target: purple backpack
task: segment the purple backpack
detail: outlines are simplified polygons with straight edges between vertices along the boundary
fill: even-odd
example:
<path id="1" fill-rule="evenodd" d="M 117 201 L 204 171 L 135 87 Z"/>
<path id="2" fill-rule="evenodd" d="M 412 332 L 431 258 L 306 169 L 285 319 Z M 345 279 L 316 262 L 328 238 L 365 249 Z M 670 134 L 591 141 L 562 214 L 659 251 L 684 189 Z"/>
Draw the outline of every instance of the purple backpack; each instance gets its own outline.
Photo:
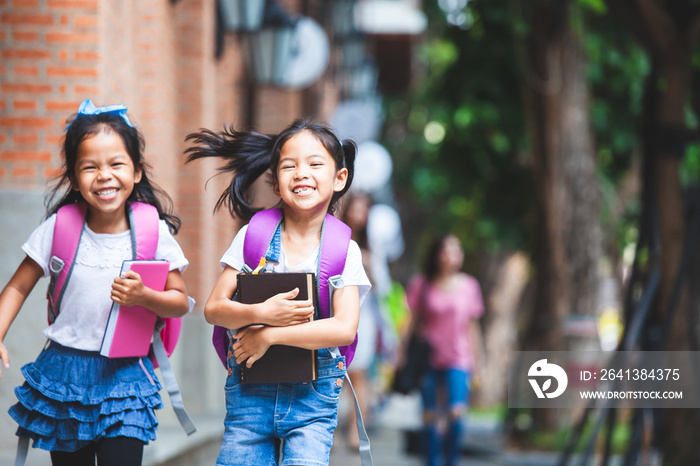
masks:
<path id="1" fill-rule="evenodd" d="M 351 235 L 351 229 L 341 221 L 327 213 L 322 229 L 320 261 L 318 279 L 319 305 L 319 318 L 326 318 L 330 316 L 331 308 L 331 292 L 328 282 L 329 278 L 342 274 L 344 268 Z M 244 261 L 247 266 L 254 269 L 265 255 L 283 216 L 282 209 L 268 209 L 255 214 L 249 223 L 244 242 Z M 212 341 L 218 355 L 224 366 L 227 366 L 227 354 L 230 341 L 226 328 L 215 325 Z M 354 356 L 357 340 L 357 334 L 352 345 L 339 347 L 340 352 L 346 359 L 346 365 L 349 366 Z"/>

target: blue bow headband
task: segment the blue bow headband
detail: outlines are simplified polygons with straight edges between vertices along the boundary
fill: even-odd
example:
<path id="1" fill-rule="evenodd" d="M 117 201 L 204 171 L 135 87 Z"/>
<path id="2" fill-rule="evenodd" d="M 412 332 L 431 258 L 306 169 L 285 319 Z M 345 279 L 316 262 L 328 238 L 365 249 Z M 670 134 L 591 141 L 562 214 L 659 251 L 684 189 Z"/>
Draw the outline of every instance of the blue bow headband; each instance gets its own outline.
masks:
<path id="1" fill-rule="evenodd" d="M 134 127 L 131 123 L 126 114 L 128 108 L 122 104 L 108 106 L 98 107 L 95 106 L 90 99 L 86 99 L 80 104 L 77 115 L 73 121 L 84 116 L 91 115 L 97 115 L 105 113 L 115 115 L 121 117 L 130 127 Z M 70 127 L 70 123 L 66 128 L 66 130 Z"/>

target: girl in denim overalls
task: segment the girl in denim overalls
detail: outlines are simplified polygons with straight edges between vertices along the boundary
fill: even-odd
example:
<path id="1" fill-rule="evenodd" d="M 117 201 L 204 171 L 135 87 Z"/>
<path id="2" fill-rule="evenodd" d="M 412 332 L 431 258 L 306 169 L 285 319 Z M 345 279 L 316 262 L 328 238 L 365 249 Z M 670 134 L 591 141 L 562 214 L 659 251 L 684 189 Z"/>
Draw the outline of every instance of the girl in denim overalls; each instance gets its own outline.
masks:
<path id="1" fill-rule="evenodd" d="M 224 437 L 216 465 L 328 465 L 337 421 L 338 402 L 346 369 L 344 356 L 334 356 L 332 348 L 352 344 L 356 337 L 360 302 L 371 286 L 363 269 L 360 248 L 351 240 L 342 276 L 345 286 L 333 294 L 333 317 L 308 322 L 314 311 L 313 301 L 293 301 L 298 289 L 277 295 L 258 305 L 247 305 L 230 300 L 237 288 L 237 274 L 244 264 L 243 245 L 247 226 L 242 228 L 220 261 L 224 268 L 204 308 L 207 322 L 231 329 L 239 329 L 259 322 L 267 325 L 249 327 L 234 334 L 229 355 L 229 374 L 225 387 L 227 410 Z M 278 262 L 267 265 L 273 272 L 317 272 L 323 221 L 338 200 L 348 189 L 352 180 L 356 147 L 352 141 L 340 142 L 327 127 L 299 119 L 275 137 L 230 129 L 218 134 L 205 130 L 187 137 L 198 144 L 189 150 L 190 160 L 212 156 L 224 158 L 228 163 L 222 170 L 234 173 L 231 185 L 222 195 L 217 206 L 227 205 L 232 215 L 247 218 L 254 212 L 245 195 L 254 181 L 269 169 L 274 193 L 281 201 L 283 220 L 271 247 L 279 251 Z M 252 366 L 274 343 L 318 350 L 318 380 L 311 383 L 283 384 L 240 384 L 240 364 Z"/>

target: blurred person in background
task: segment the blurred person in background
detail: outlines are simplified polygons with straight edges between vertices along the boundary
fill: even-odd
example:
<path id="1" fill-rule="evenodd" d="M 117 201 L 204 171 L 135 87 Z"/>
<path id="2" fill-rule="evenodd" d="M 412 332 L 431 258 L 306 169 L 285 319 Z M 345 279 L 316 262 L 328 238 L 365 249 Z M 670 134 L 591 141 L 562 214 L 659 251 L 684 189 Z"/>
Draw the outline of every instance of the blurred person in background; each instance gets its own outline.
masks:
<path id="1" fill-rule="evenodd" d="M 475 278 L 461 271 L 464 260 L 464 251 L 458 238 L 451 234 L 445 234 L 435 239 L 430 248 L 425 263 L 423 273 L 412 278 L 407 288 L 407 300 L 412 313 L 406 336 L 415 331 L 424 336 L 431 346 L 430 366 L 421 383 L 421 392 L 423 408 L 424 442 L 425 465 L 433 466 L 439 464 L 449 466 L 457 464 L 462 433 L 462 419 L 468 408 L 471 384 L 480 360 L 481 337 L 478 319 L 483 315 L 484 306 L 480 285 Z M 439 463 L 441 456 L 445 461 Z"/>
<path id="2" fill-rule="evenodd" d="M 362 253 L 363 265 L 372 284 L 372 288 L 361 305 L 358 329 L 358 343 L 352 365 L 348 370 L 366 425 L 371 425 L 372 411 L 378 395 L 379 385 L 375 369 L 378 358 L 387 357 L 392 353 L 392 337 L 387 330 L 387 323 L 382 314 L 381 303 L 391 287 L 391 282 L 386 258 L 382 255 L 374 252 L 369 238 L 368 227 L 373 201 L 369 194 L 361 192 L 351 192 L 343 203 L 341 220 L 352 229 L 352 238 L 358 244 Z M 347 446 L 355 452 L 359 446 L 359 439 L 356 427 L 356 414 L 354 409 L 350 409 L 344 427 L 347 433 Z"/>

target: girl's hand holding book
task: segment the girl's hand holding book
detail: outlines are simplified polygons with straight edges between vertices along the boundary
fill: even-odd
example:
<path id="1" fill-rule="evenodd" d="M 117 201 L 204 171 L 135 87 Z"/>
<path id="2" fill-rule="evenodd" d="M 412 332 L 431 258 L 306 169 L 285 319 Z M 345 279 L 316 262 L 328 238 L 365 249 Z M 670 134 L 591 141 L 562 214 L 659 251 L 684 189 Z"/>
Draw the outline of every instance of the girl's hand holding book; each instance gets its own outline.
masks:
<path id="1" fill-rule="evenodd" d="M 144 285 L 140 275 L 136 271 L 128 270 L 121 276 L 116 278 L 112 286 L 111 297 L 113 301 L 121 305 L 129 306 L 143 304 L 147 287 Z"/>
<path id="2" fill-rule="evenodd" d="M 266 333 L 270 328 L 260 325 L 253 325 L 240 330 L 233 337 L 238 340 L 233 345 L 233 350 L 236 361 L 239 365 L 245 362 L 248 368 L 252 367 L 253 363 L 262 357 L 268 350 L 271 344 L 266 337 Z"/>
<path id="3" fill-rule="evenodd" d="M 299 293 L 299 289 L 295 288 L 289 292 L 277 294 L 266 300 L 261 309 L 263 319 L 263 323 L 273 326 L 284 326 L 295 325 L 307 322 L 313 317 L 314 312 L 314 308 L 312 300 L 293 300 Z"/>

